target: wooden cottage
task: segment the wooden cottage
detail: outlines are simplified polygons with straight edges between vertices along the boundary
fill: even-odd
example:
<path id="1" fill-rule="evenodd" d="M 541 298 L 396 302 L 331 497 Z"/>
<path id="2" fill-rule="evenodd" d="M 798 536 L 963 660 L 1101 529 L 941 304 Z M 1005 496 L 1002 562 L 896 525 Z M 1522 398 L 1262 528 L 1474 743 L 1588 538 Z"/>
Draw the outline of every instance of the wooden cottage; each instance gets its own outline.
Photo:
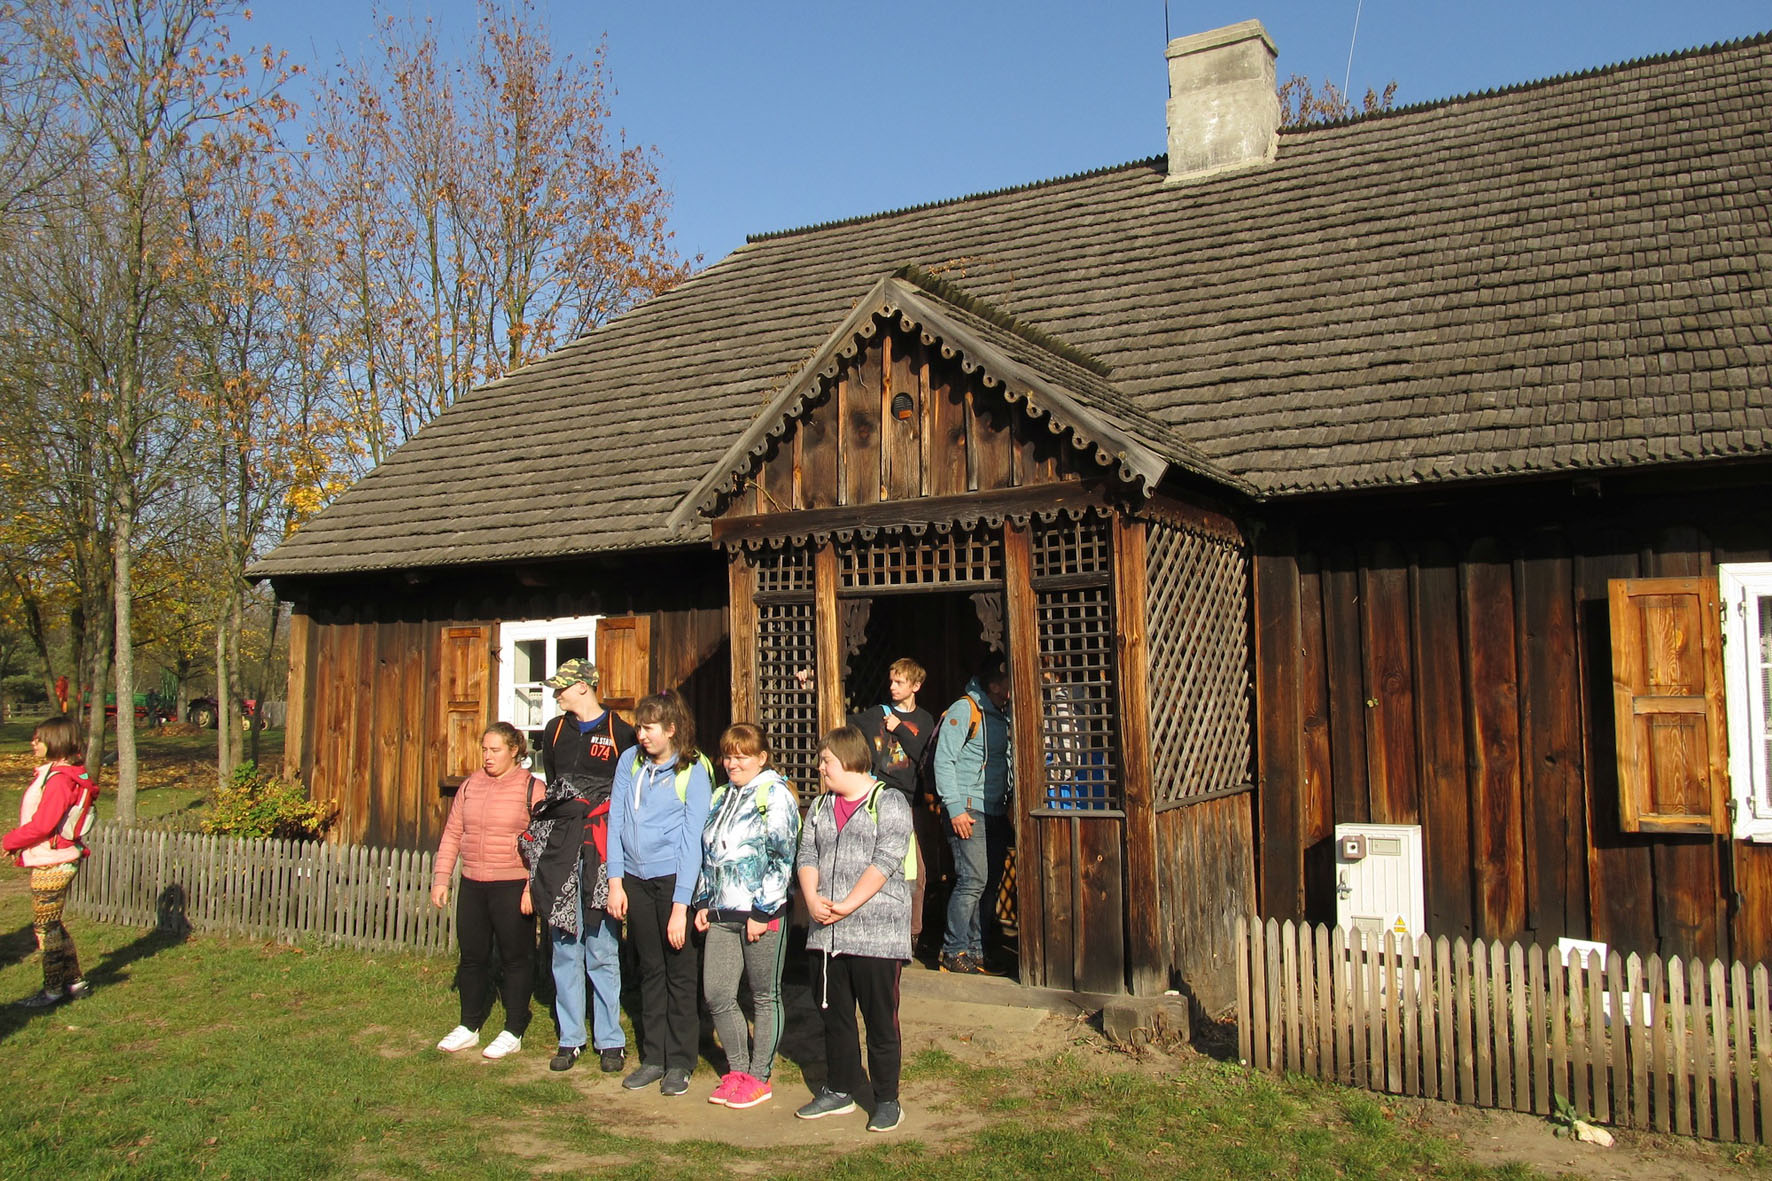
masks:
<path id="1" fill-rule="evenodd" d="M 1772 40 L 1758 38 L 1323 126 L 1276 129 L 1273 44 L 1253 22 L 1171 43 L 1170 151 L 1165 157 L 940 204 L 759 237 L 680 287 L 455 405 L 257 567 L 294 606 L 289 764 L 317 796 L 341 799 L 343 839 L 428 844 L 490 718 L 539 729 L 552 704 L 540 681 L 569 655 L 595 655 L 617 705 L 667 685 L 685 690 L 707 735 L 734 718 L 761 719 L 803 791 L 820 730 L 879 697 L 891 659 L 912 654 L 932 670 L 922 700 L 939 710 L 988 650 L 1010 658 L 1017 786 L 1014 917 L 1024 982 L 1093 991 L 1186 991 L 1211 1011 L 1229 1005 L 1232 923 L 1243 913 L 1334 920 L 1348 886 L 1336 826 L 1401 825 L 1420 846 L 1424 929 L 1487 938 L 1599 938 L 1626 949 L 1765 958 L 1772 906 L 1764 636 L 1772 640 L 1771 304 L 1763 264 L 1772 254 Z"/>

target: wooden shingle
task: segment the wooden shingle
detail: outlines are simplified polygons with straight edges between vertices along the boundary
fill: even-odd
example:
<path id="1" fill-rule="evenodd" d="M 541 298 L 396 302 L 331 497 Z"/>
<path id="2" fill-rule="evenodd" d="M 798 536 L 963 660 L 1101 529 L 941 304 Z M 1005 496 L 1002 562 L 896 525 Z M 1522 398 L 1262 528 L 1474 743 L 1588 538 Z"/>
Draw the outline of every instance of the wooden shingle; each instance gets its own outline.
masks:
<path id="1" fill-rule="evenodd" d="M 1369 488 L 1743 457 L 1765 451 L 1772 312 L 1763 266 L 1772 248 L 1772 39 L 1763 37 L 1323 126 L 1283 131 L 1274 164 L 1170 185 L 1161 159 L 753 240 L 687 282 L 540 361 L 466 396 L 254 568 L 260 577 L 439 566 L 682 544 L 706 538 L 705 524 L 673 533 L 666 518 L 883 276 L 911 264 L 1103 364 L 1129 413 L 1171 433 L 1232 489 L 1259 500 Z"/>

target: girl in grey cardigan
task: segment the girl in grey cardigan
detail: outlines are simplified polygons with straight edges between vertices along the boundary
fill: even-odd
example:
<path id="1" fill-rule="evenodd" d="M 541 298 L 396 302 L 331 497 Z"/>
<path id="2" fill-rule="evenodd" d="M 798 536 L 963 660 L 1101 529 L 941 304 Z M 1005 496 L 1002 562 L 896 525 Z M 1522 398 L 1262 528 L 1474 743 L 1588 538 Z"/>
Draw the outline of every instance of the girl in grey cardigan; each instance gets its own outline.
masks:
<path id="1" fill-rule="evenodd" d="M 898 1093 L 901 1053 L 898 1013 L 900 971 L 910 956 L 910 892 L 903 867 L 911 840 L 911 812 L 903 794 L 885 789 L 871 774 L 873 750 L 865 735 L 854 726 L 844 726 L 823 735 L 818 764 L 823 793 L 808 811 L 795 864 L 812 923 L 807 943 L 812 960 L 811 974 L 822 1017 L 828 1070 L 826 1086 L 795 1114 L 810 1120 L 854 1111 L 853 1096 L 863 1079 L 855 1014 L 858 1004 L 867 1028 L 868 1070 L 876 1103 L 867 1128 L 881 1133 L 897 1127 L 902 1117 Z"/>

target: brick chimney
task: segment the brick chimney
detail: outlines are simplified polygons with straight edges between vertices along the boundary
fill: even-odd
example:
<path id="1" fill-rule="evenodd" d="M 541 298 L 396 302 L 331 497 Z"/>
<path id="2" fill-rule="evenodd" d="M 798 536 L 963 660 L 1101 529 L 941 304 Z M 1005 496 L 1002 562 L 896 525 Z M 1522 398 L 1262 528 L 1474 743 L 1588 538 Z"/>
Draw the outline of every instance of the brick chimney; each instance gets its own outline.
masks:
<path id="1" fill-rule="evenodd" d="M 1170 97 L 1167 105 L 1169 181 L 1199 178 L 1224 171 L 1271 162 L 1276 154 L 1280 108 L 1276 88 L 1276 46 L 1259 20 L 1249 21 L 1173 40 L 1167 46 Z"/>

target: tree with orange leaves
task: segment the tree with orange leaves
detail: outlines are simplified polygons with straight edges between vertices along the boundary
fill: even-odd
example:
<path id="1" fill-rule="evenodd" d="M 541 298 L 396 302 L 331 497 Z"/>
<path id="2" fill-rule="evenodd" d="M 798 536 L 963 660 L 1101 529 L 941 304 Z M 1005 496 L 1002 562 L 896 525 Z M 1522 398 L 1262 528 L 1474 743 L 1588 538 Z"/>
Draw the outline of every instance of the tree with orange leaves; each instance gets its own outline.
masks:
<path id="1" fill-rule="evenodd" d="M 470 389 L 541 356 L 687 276 L 688 268 L 673 253 L 666 224 L 668 199 L 651 152 L 626 144 L 611 124 L 602 51 L 588 64 L 556 57 L 532 0 L 504 6 L 481 0 L 478 40 L 467 62 L 446 61 L 432 28 L 385 22 L 376 61 L 347 62 L 319 88 L 308 189 L 309 225 L 327 243 L 336 315 L 329 340 L 338 363 L 337 407 L 361 447 L 354 466 L 367 469 Z"/>
<path id="2" fill-rule="evenodd" d="M 111 663 L 122 719 L 135 692 L 135 559 L 154 539 L 188 474 L 186 446 L 192 426 L 183 364 L 184 337 L 203 301 L 202 275 L 193 260 L 180 215 L 207 194 L 221 164 L 244 143 L 268 139 L 267 115 L 284 108 L 277 91 L 286 74 L 268 50 L 252 57 L 234 52 L 221 17 L 238 6 L 194 0 L 46 0 L 27 9 L 6 11 L 8 37 L 27 48 L 51 99 L 43 159 L 56 163 L 33 172 L 50 194 L 9 253 L 8 302 L 40 328 L 29 343 L 43 354 L 42 416 L 68 422 L 73 460 L 44 472 L 42 479 L 80 487 L 92 522 L 73 521 L 73 542 L 101 539 L 110 569 L 78 571 L 86 626 L 93 627 L 95 588 L 108 589 L 102 640 L 94 649 L 87 727 L 88 756 L 96 765 L 104 738 L 103 666 Z M 118 726 L 118 816 L 133 820 L 138 779 L 133 727 Z"/>

